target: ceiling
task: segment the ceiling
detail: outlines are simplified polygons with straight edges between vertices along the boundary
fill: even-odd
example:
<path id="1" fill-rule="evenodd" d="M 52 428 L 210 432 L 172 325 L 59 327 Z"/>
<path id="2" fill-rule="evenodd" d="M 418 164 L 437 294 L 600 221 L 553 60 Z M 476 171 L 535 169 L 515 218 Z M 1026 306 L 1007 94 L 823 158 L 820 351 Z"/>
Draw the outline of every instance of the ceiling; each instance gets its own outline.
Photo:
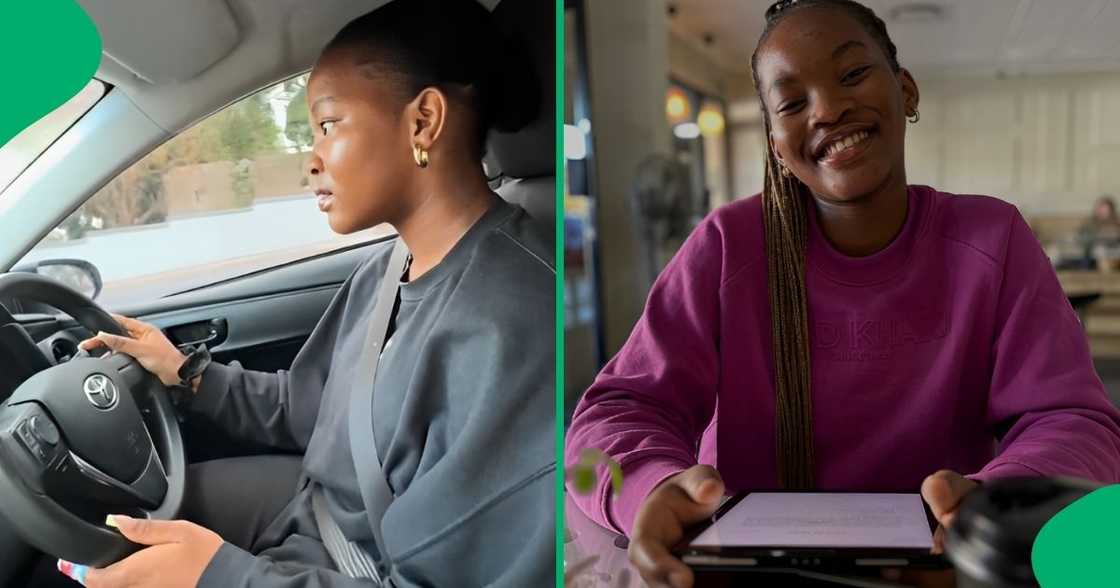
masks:
<path id="1" fill-rule="evenodd" d="M 136 0 L 78 0 L 99 29 L 103 44 L 103 54 L 97 77 L 114 85 L 157 125 L 173 133 L 228 104 L 277 81 L 309 69 L 327 41 L 350 20 L 384 4 L 389 0 Z M 501 0 L 478 0 L 490 10 Z"/>
<path id="2" fill-rule="evenodd" d="M 1120 71 L 1120 0 L 864 0 L 865 4 L 886 20 L 889 33 L 898 47 L 900 61 L 917 75 L 978 75 L 982 76 Z M 773 0 L 668 0 L 677 11 L 669 23 L 674 33 L 708 54 L 732 73 L 749 73 L 749 60 L 763 28 L 763 14 Z M 942 11 L 940 18 L 925 18 L 924 7 Z M 892 12 L 908 12 L 910 17 L 892 18 Z M 710 43 L 704 43 L 705 34 L 713 36 Z"/>

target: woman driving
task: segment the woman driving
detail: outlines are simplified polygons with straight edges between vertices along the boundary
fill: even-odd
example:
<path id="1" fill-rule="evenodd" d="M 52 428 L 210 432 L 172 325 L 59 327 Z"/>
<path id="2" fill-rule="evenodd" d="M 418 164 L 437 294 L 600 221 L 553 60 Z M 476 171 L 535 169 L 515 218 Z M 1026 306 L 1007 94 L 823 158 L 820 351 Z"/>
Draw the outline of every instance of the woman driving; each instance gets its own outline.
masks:
<path id="1" fill-rule="evenodd" d="M 306 172 L 331 229 L 343 235 L 388 222 L 399 238 L 371 247 L 369 258 L 345 281 L 289 370 L 269 374 L 211 362 L 192 382 L 185 409 L 242 440 L 303 455 L 302 459 L 270 456 L 193 465 L 184 521 L 153 521 L 114 516 L 112 521 L 128 539 L 150 547 L 100 570 L 60 562 L 61 571 L 91 587 L 538 586 L 552 581 L 554 534 L 554 336 L 550 327 L 554 309 L 553 246 L 520 207 L 506 203 L 489 188 L 481 163 L 489 130 L 516 131 L 536 116 L 539 92 L 524 53 L 505 46 L 486 9 L 475 0 L 397 0 L 347 24 L 324 49 L 310 76 L 307 98 L 315 137 Z M 101 333 L 81 345 L 129 354 L 166 384 L 178 382 L 185 357 L 152 325 L 119 316 L 130 338 Z M 372 427 L 354 433 L 355 415 L 364 411 Z M 385 503 L 371 504 L 365 488 L 385 491 Z M 374 329 L 382 308 L 387 327 Z M 377 380 L 367 381 L 372 357 Z"/>

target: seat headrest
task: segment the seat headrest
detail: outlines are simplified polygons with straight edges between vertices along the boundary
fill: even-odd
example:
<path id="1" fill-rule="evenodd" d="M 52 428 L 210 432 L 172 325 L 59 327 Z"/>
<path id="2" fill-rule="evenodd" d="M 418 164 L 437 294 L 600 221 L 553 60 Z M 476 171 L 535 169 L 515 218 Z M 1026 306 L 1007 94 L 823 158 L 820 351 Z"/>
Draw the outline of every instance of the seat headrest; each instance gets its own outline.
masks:
<path id="1" fill-rule="evenodd" d="M 496 27 L 505 34 L 519 36 L 531 53 L 540 86 L 541 103 L 536 117 L 532 123 L 514 133 L 491 132 L 488 138 L 488 147 L 503 174 L 512 178 L 526 178 L 555 175 L 555 55 L 554 4 L 537 0 L 501 0 L 493 13 Z"/>

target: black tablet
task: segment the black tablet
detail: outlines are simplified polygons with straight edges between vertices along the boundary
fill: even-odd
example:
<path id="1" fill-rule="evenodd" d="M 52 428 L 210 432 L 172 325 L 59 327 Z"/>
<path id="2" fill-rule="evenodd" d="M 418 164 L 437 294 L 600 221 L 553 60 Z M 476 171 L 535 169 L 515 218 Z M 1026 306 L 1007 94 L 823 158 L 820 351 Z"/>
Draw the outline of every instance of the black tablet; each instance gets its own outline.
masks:
<path id="1" fill-rule="evenodd" d="M 824 572 L 854 572 L 890 567 L 945 568 L 950 565 L 942 555 L 932 553 L 937 522 L 918 493 L 855 492 L 812 492 L 762 491 L 740 493 L 724 503 L 709 521 L 690 530 L 675 551 L 685 563 L 698 570 L 720 570 L 776 568 L 812 569 Z"/>

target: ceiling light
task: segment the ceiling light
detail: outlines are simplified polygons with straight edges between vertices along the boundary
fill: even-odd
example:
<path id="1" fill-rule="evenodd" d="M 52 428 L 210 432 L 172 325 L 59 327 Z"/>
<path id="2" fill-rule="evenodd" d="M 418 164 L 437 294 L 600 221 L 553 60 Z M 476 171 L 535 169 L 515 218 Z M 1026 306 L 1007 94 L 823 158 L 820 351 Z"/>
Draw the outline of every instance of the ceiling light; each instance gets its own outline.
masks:
<path id="1" fill-rule="evenodd" d="M 698 115 L 697 122 L 702 133 L 706 136 L 718 136 L 724 131 L 725 125 L 725 119 L 719 107 L 714 102 L 708 102 L 703 105 Z"/>
<path id="2" fill-rule="evenodd" d="M 670 86 L 667 92 L 666 99 L 666 115 L 670 124 L 676 124 L 690 120 L 691 116 L 691 105 L 688 98 L 680 88 L 675 86 Z"/>
<path id="3" fill-rule="evenodd" d="M 689 122 L 674 125 L 673 132 L 677 138 L 687 140 L 695 139 L 701 135 L 701 129 L 697 123 Z"/>
<path id="4" fill-rule="evenodd" d="M 564 125 L 564 146 L 565 158 L 568 160 L 582 160 L 586 158 L 587 154 L 585 135 L 578 127 L 571 125 Z"/>
<path id="5" fill-rule="evenodd" d="M 891 8 L 887 13 L 887 21 L 896 24 L 930 24 L 944 21 L 946 17 L 945 9 L 937 4 L 926 2 L 914 2 Z"/>

